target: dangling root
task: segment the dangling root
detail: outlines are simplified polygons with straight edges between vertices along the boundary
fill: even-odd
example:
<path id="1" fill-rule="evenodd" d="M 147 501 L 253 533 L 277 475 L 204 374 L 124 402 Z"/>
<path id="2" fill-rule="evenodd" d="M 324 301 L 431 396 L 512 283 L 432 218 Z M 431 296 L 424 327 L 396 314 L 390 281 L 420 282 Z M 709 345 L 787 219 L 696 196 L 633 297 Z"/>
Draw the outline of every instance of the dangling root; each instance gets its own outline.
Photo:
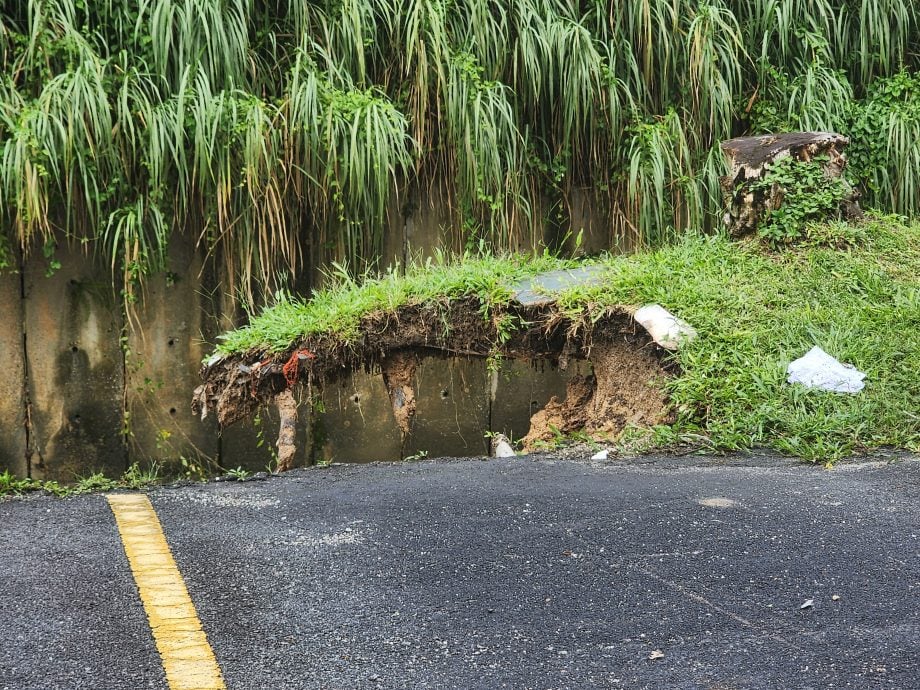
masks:
<path id="1" fill-rule="evenodd" d="M 381 368 L 384 381 L 398 427 L 399 427 L 403 441 L 409 436 L 416 410 L 416 399 L 413 382 L 417 365 L 417 356 L 414 352 L 396 351 L 381 361 Z"/>
<path id="2" fill-rule="evenodd" d="M 293 469 L 296 451 L 297 415 L 297 403 L 290 388 L 276 395 L 274 400 L 279 413 L 280 423 L 277 445 L 278 455 L 278 465 L 277 470 L 281 472 Z"/>

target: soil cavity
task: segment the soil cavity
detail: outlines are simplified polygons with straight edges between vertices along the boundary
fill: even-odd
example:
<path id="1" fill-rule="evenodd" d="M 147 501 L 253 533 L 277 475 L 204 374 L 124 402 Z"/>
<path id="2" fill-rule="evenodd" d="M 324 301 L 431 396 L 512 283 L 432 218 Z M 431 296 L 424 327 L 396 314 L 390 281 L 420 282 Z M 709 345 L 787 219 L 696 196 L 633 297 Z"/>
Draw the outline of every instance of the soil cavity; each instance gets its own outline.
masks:
<path id="1" fill-rule="evenodd" d="M 561 312 L 555 304 L 526 305 L 515 304 L 484 310 L 477 299 L 469 299 L 406 305 L 390 312 L 378 312 L 362 318 L 357 337 L 346 341 L 327 334 L 302 340 L 283 353 L 253 351 L 212 362 L 201 371 L 205 382 L 196 392 L 193 407 L 204 416 L 214 410 L 222 427 L 255 413 L 260 405 L 275 402 L 281 415 L 283 442 L 278 446 L 287 466 L 292 460 L 296 412 L 290 392 L 294 385 L 323 386 L 361 368 L 381 370 L 404 448 L 411 433 L 417 408 L 416 369 L 421 356 L 501 357 L 530 360 L 547 360 L 563 369 L 571 359 L 590 360 L 594 374 L 576 377 L 570 382 L 565 400 L 554 398 L 533 417 L 524 444 L 528 451 L 568 433 L 583 431 L 600 440 L 610 440 L 630 424 L 648 426 L 668 420 L 668 403 L 661 385 L 667 374 L 663 351 L 635 321 L 629 308 L 612 308 L 598 318 L 587 310 L 579 314 Z M 499 324 L 518 324 L 512 333 L 496 328 Z"/>
<path id="2" fill-rule="evenodd" d="M 565 401 L 553 396 L 543 409 L 533 415 L 529 432 L 523 440 L 524 451 L 535 450 L 557 438 L 560 433 L 565 434 L 582 431 L 597 440 L 609 440 L 617 436 L 627 425 L 648 426 L 668 421 L 669 417 L 667 400 L 661 386 L 665 375 L 657 352 L 651 347 L 643 346 L 641 338 L 623 336 L 598 338 L 596 334 L 588 357 L 595 372 L 589 376 L 576 376 L 569 381 Z"/>

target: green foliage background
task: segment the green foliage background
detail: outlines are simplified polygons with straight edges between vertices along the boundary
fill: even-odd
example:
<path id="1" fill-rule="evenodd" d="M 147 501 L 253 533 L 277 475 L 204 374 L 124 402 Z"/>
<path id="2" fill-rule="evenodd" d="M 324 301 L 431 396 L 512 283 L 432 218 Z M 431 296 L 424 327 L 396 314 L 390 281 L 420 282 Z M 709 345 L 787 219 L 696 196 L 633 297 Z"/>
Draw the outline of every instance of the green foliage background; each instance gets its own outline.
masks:
<path id="1" fill-rule="evenodd" d="M 805 129 L 835 130 L 853 137 L 851 175 L 863 186 L 865 204 L 913 214 L 920 204 L 920 6 L 907 0 L 638 0 L 623 3 L 556 0 L 342 0 L 322 2 L 239 0 L 8 0 L 0 2 L 0 203 L 10 243 L 27 251 L 41 245 L 49 257 L 61 235 L 101 247 L 128 284 L 161 267 L 171 233 L 190 233 L 223 258 L 232 291 L 251 302 L 256 284 L 274 290 L 302 271 L 308 246 L 334 245 L 343 257 L 368 261 L 381 252 L 388 204 L 411 185 L 443 184 L 470 243 L 484 241 L 499 250 L 533 245 L 548 215 L 566 211 L 573 188 L 590 187 L 610 220 L 610 234 L 653 245 L 691 228 L 713 228 L 719 203 L 720 140 L 745 133 Z"/>

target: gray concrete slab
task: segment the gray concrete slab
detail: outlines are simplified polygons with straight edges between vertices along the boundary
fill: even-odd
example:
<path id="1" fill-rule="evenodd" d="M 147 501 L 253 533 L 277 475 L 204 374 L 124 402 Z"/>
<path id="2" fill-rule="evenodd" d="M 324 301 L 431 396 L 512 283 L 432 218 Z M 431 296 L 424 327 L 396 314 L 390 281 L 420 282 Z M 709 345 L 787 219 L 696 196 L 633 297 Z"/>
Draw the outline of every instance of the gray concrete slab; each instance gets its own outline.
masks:
<path id="1" fill-rule="evenodd" d="M 553 302 L 557 293 L 569 288 L 577 286 L 587 286 L 599 284 L 607 267 L 591 265 L 571 269 L 564 269 L 546 272 L 521 281 L 513 286 L 514 299 L 521 304 L 529 306 L 537 306 L 549 304 Z"/>
<path id="2" fill-rule="evenodd" d="M 202 360 L 209 352 L 215 335 L 214 322 L 205 315 L 212 307 L 207 288 L 201 280 L 205 249 L 196 249 L 193 238 L 177 234 L 169 244 L 168 271 L 149 277 L 132 316 L 137 327 L 128 330 L 128 352 L 125 365 L 127 406 L 129 413 L 129 461 L 147 464 L 153 461 L 175 463 L 180 456 L 201 463 L 218 457 L 218 429 L 213 417 L 203 421 L 192 413 L 189 402 L 190 393 L 200 382 L 198 374 Z"/>
<path id="3" fill-rule="evenodd" d="M 5 327 L 0 330 L 0 359 L 3 363 L 3 374 L 0 378 L 0 417 L 4 422 L 0 436 L 0 472 L 7 470 L 21 477 L 28 476 L 27 447 L 27 438 L 25 424 L 26 403 L 25 396 L 25 369 L 23 351 L 23 306 L 21 292 L 21 276 L 17 270 L 0 271 L 0 312 L 4 315 Z"/>
<path id="4" fill-rule="evenodd" d="M 457 215 L 452 213 L 447 190 L 440 181 L 420 189 L 416 187 L 410 190 L 404 225 L 405 251 L 406 261 L 415 261 L 422 262 L 428 258 L 433 257 L 440 251 L 455 251 L 460 248 L 457 241 L 461 236 Z"/>
<path id="5" fill-rule="evenodd" d="M 403 457 L 411 457 L 423 452 L 429 457 L 439 457 L 452 454 L 474 456 L 487 452 L 488 446 L 486 435 L 489 430 L 489 377 L 486 360 L 482 358 L 452 358 L 426 357 L 421 360 L 416 371 L 415 387 L 417 402 L 416 413 L 411 432 L 403 447 Z"/>
<path id="6" fill-rule="evenodd" d="M 327 462 L 369 462 L 391 460 L 400 457 L 402 444 L 401 435 L 396 423 L 381 372 L 369 373 L 358 371 L 335 384 L 329 384 L 322 390 L 323 412 L 317 415 L 314 453 L 315 459 Z"/>
<path id="7" fill-rule="evenodd" d="M 80 248 L 61 244 L 53 257 L 61 266 L 49 274 L 48 261 L 38 252 L 33 252 L 25 264 L 25 309 L 24 314 L 31 408 L 31 471 L 34 478 L 74 481 L 76 477 L 103 470 L 108 476 L 120 476 L 126 468 L 127 453 L 122 433 L 124 424 L 124 363 L 121 341 L 123 323 L 119 288 L 112 283 L 111 268 L 99 257 L 88 255 Z"/>

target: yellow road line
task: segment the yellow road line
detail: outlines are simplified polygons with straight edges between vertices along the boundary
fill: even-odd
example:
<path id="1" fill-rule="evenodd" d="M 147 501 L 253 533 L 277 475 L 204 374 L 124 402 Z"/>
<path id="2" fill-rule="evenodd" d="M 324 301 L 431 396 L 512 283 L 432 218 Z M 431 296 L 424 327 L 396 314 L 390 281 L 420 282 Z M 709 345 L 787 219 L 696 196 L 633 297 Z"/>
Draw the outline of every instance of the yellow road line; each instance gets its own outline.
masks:
<path id="1" fill-rule="evenodd" d="M 146 496 L 138 494 L 114 494 L 105 496 L 113 512 L 165 671 L 170 690 L 226 690 L 221 673 L 180 573 L 173 558 L 156 513 Z"/>

